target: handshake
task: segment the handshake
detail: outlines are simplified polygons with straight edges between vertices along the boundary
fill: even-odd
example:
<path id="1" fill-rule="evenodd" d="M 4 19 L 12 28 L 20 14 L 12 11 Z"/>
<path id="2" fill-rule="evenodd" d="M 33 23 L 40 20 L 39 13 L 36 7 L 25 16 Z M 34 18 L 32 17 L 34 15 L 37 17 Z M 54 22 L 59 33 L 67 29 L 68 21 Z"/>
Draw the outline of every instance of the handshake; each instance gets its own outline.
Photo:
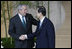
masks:
<path id="1" fill-rule="evenodd" d="M 27 39 L 27 35 L 22 35 L 18 38 L 21 40 L 23 40 Z"/>

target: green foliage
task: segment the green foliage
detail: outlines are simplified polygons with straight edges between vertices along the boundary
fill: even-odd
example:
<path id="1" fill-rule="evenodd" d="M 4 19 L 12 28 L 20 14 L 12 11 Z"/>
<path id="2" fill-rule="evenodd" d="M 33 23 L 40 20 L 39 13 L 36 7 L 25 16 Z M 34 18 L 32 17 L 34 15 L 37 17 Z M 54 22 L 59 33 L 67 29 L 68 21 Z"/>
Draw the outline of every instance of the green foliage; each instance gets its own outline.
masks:
<path id="1" fill-rule="evenodd" d="M 12 41 L 12 45 L 11 42 L 11 38 L 2 38 L 1 41 L 2 39 L 2 44 L 4 48 L 14 48 L 15 44 L 14 46 L 14 38 Z M 6 42 L 6 40 L 7 40 L 7 41 Z"/>
<path id="2" fill-rule="evenodd" d="M 34 41 L 35 43 L 37 38 L 35 37 L 34 37 Z"/>
<path id="3" fill-rule="evenodd" d="M 20 4 L 24 4 L 29 5 L 30 8 L 32 4 L 30 1 L 20 1 Z"/>
<path id="4" fill-rule="evenodd" d="M 14 48 L 15 46 L 13 37 L 12 39 L 12 44 L 11 42 L 11 38 L 1 38 L 2 44 L 3 47 L 6 48 Z M 36 36 L 34 39 L 34 42 L 36 42 Z"/>
<path id="5" fill-rule="evenodd" d="M 11 37 L 9 38 L 1 38 L 2 44 L 3 47 L 6 48 L 14 48 L 15 46 L 13 37 L 11 41 Z M 36 36 L 34 39 L 34 42 L 36 42 Z M 12 43 L 11 44 L 11 42 L 12 42 Z"/>

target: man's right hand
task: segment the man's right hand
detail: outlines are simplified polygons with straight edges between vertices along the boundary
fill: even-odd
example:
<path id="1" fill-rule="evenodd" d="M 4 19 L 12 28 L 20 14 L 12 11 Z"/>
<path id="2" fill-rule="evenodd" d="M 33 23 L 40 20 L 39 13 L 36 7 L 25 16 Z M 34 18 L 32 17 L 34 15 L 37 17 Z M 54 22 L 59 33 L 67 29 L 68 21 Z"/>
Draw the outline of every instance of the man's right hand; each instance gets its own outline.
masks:
<path id="1" fill-rule="evenodd" d="M 25 39 L 24 35 L 22 35 L 18 38 L 21 40 L 25 40 Z"/>
<path id="2" fill-rule="evenodd" d="M 22 35 L 18 38 L 21 40 L 23 40 L 27 39 L 26 35 Z"/>

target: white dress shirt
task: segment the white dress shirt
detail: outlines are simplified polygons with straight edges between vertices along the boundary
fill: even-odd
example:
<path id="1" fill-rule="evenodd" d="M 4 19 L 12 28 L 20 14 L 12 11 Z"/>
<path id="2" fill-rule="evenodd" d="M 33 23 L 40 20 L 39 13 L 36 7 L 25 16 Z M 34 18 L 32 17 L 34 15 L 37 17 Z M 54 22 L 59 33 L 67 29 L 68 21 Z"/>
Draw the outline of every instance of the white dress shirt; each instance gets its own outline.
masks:
<path id="1" fill-rule="evenodd" d="M 19 16 L 21 21 L 23 22 L 22 17 L 22 16 L 19 12 L 18 14 Z M 26 24 L 26 19 L 24 15 L 24 20 Z"/>
<path id="2" fill-rule="evenodd" d="M 40 28 L 45 18 L 45 15 L 40 21 L 40 25 L 39 23 L 40 27 L 39 25 Z"/>

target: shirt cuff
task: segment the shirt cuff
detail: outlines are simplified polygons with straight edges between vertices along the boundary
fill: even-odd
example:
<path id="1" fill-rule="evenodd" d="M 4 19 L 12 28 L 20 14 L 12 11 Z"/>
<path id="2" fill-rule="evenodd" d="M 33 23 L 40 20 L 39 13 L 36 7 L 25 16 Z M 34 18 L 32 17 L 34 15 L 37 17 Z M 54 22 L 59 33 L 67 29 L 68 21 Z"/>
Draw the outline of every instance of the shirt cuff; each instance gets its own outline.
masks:
<path id="1" fill-rule="evenodd" d="M 26 39 L 28 39 L 27 35 L 24 35 Z"/>

